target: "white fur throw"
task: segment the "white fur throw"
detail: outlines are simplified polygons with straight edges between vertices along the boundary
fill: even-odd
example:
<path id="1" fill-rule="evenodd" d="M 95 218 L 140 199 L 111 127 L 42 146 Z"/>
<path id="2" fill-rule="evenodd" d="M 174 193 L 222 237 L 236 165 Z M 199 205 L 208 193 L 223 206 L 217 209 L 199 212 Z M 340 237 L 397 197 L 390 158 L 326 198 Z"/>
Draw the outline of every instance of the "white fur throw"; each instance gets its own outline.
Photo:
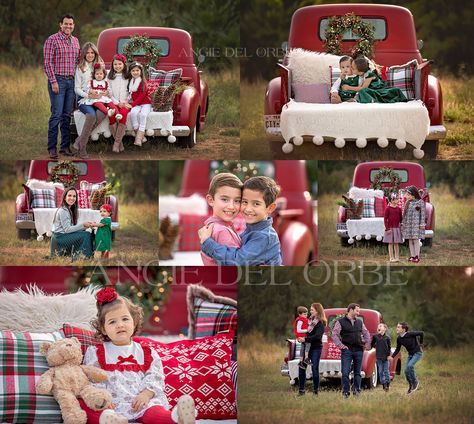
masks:
<path id="1" fill-rule="evenodd" d="M 99 288 L 89 287 L 73 294 L 46 294 L 33 283 L 24 291 L 20 289 L 11 292 L 4 289 L 0 294 L 0 330 L 39 332 L 48 332 L 60 330 L 65 323 L 82 328 L 92 330 L 90 322 L 97 314 L 95 294 Z"/>
<path id="2" fill-rule="evenodd" d="M 58 182 L 50 182 L 42 180 L 35 179 L 31 179 L 27 181 L 25 185 L 29 187 L 31 189 L 53 189 L 53 191 L 56 187 L 64 189 L 64 185 L 62 183 Z"/>
<path id="3" fill-rule="evenodd" d="M 377 197 L 379 198 L 383 198 L 384 194 L 383 190 L 368 189 L 356 187 L 352 187 L 349 191 L 349 198 L 354 199 L 365 199 Z"/>
<path id="4" fill-rule="evenodd" d="M 340 56 L 323 53 L 314 52 L 298 48 L 291 50 L 288 54 L 288 66 L 292 73 L 292 83 L 309 84 L 316 84 L 323 83 L 330 84 L 330 77 L 329 66 L 339 67 Z"/>
<path id="5" fill-rule="evenodd" d="M 208 205 L 205 198 L 197 194 L 194 194 L 188 197 L 180 197 L 171 195 L 159 196 L 159 217 L 162 218 L 166 216 L 170 216 L 173 214 L 177 214 L 181 213 L 183 214 L 208 215 Z"/>

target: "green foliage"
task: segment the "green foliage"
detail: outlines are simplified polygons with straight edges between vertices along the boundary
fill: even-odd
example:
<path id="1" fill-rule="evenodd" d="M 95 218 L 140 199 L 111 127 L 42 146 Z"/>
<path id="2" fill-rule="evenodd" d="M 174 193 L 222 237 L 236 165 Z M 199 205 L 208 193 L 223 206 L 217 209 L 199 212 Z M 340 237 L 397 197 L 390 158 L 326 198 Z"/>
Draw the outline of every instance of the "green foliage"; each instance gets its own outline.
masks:
<path id="1" fill-rule="evenodd" d="M 184 161 L 170 160 L 165 161 L 160 161 L 159 166 L 159 183 L 160 189 L 159 191 L 160 195 L 172 194 L 177 195 L 181 187 L 181 182 L 184 165 Z"/>

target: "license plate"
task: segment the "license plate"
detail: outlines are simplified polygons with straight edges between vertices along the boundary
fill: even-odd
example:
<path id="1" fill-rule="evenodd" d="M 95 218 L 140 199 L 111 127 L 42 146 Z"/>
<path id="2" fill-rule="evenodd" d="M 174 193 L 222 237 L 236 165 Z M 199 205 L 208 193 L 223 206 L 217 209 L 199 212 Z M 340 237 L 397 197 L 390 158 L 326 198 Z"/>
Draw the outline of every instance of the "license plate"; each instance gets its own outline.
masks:
<path id="1" fill-rule="evenodd" d="M 280 115 L 265 115 L 265 129 L 274 128 L 280 128 Z"/>
<path id="2" fill-rule="evenodd" d="M 34 219 L 33 213 L 17 213 L 16 216 L 16 221 L 33 221 Z"/>

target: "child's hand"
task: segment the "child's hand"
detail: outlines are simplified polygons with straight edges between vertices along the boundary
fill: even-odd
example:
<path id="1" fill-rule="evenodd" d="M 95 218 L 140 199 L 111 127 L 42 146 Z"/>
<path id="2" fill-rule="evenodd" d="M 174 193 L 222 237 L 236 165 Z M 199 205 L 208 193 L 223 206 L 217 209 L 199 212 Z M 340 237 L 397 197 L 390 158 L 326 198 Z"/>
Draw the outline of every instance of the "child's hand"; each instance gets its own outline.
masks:
<path id="1" fill-rule="evenodd" d="M 305 338 L 301 337 L 298 337 L 297 340 L 300 344 L 301 343 L 305 341 Z"/>
<path id="2" fill-rule="evenodd" d="M 393 360 L 392 356 L 388 356 L 387 359 L 389 362 L 393 361 Z"/>
<path id="3" fill-rule="evenodd" d="M 154 396 L 154 392 L 151 391 L 147 389 L 145 389 L 136 397 L 132 403 L 132 409 L 136 412 L 140 411 L 142 409 L 147 406 L 149 402 Z"/>
<path id="4" fill-rule="evenodd" d="M 199 229 L 198 231 L 198 235 L 200 240 L 200 244 L 203 244 L 205 240 L 206 240 L 211 237 L 213 228 L 213 224 L 208 225 L 210 226 L 205 226 Z"/>

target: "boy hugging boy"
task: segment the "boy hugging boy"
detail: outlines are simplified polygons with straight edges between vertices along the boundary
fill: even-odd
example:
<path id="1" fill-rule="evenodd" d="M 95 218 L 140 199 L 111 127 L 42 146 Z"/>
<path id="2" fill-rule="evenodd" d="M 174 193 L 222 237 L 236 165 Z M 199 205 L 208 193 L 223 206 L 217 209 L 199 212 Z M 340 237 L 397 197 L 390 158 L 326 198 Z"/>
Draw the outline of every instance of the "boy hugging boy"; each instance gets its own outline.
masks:
<path id="1" fill-rule="evenodd" d="M 347 101 L 354 101 L 354 98 L 357 93 L 356 91 L 348 90 L 344 90 L 342 86 L 347 85 L 353 87 L 357 87 L 360 85 L 359 76 L 355 74 L 353 67 L 353 59 L 348 56 L 342 56 L 339 62 L 340 69 L 341 73 L 339 78 L 335 81 L 330 91 L 331 99 L 331 103 L 339 103 Z"/>
<path id="2" fill-rule="evenodd" d="M 241 242 L 241 247 L 230 247 L 220 244 L 211 238 L 214 224 L 202 228 L 198 231 L 202 251 L 221 265 L 281 265 L 282 261 L 280 244 L 277 233 L 272 226 L 273 220 L 270 215 L 276 208 L 276 199 L 280 192 L 280 187 L 270 178 L 262 176 L 249 178 L 243 185 L 242 200 L 240 210 L 246 223 L 246 230 L 240 234 Z"/>
<path id="3" fill-rule="evenodd" d="M 240 211 L 241 198 L 242 194 L 242 182 L 238 177 L 230 173 L 219 173 L 212 178 L 206 199 L 214 214 L 204 222 L 206 226 L 212 224 L 212 232 L 211 237 L 218 243 L 229 247 L 233 247 L 237 248 L 241 246 L 241 240 L 234 228 L 232 222 Z M 216 261 L 201 251 L 201 258 L 205 266 L 217 265 Z"/>

